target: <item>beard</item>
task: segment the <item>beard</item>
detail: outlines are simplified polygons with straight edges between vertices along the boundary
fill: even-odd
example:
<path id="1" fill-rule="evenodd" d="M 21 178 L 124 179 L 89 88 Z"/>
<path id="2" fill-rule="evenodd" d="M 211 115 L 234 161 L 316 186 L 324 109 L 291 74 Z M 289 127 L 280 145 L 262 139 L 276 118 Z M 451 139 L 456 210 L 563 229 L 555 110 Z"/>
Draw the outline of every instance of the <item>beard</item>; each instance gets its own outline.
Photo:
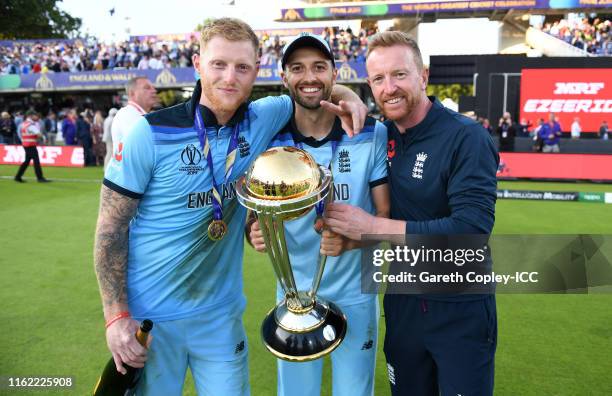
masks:
<path id="1" fill-rule="evenodd" d="M 311 110 L 315 110 L 321 108 L 320 101 L 323 100 L 329 100 L 331 96 L 332 87 L 323 85 L 321 90 L 319 98 L 317 100 L 311 99 L 307 99 L 301 96 L 300 90 L 289 86 L 290 95 L 295 101 L 296 103 L 305 108 Z"/>
<path id="2" fill-rule="evenodd" d="M 227 98 L 220 97 L 215 90 L 213 84 L 209 82 L 202 81 L 202 93 L 208 100 L 211 104 L 212 107 L 211 110 L 225 113 L 229 113 L 233 114 L 237 110 L 240 105 L 246 101 L 250 94 L 250 92 L 241 92 L 241 94 L 237 95 L 236 99 L 228 101 Z"/>
<path id="3" fill-rule="evenodd" d="M 413 95 L 403 90 L 398 90 L 397 95 L 393 96 L 402 96 L 404 99 L 403 109 L 394 109 L 390 110 L 386 109 L 386 105 L 383 100 L 376 100 L 377 104 L 381 112 L 386 118 L 394 121 L 398 121 L 408 116 L 417 108 L 420 103 L 420 97 L 416 95 Z"/>

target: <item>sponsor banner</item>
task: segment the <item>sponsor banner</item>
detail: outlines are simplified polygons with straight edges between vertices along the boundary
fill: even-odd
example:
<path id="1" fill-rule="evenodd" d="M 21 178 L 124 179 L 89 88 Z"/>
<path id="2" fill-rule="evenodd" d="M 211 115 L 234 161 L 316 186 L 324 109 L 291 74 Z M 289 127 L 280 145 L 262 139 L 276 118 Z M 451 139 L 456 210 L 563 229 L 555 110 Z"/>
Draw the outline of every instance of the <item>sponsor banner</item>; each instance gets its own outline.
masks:
<path id="1" fill-rule="evenodd" d="M 532 153 L 510 153 L 502 152 L 500 155 L 500 162 L 497 173 L 498 178 L 525 178 L 548 179 L 591 180 L 599 180 L 612 181 L 612 155 L 584 154 L 554 154 Z M 560 144 L 562 148 L 563 140 Z"/>
<path id="2" fill-rule="evenodd" d="M 84 167 L 84 155 L 83 148 L 78 146 L 38 146 L 37 148 L 40 160 L 42 166 L 80 167 Z M 22 146 L 18 145 L 6 145 L 0 144 L 0 164 L 12 164 L 17 165 L 22 163 L 25 159 L 25 152 Z"/>
<path id="3" fill-rule="evenodd" d="M 476 10 L 538 9 L 546 9 L 550 8 L 565 9 L 588 8 L 608 8 L 612 6 L 609 0 L 503 0 L 493 1 L 471 0 L 462 1 L 450 0 L 429 1 L 415 0 L 389 4 L 385 2 L 347 3 L 337 6 L 321 6 L 298 8 L 282 8 L 280 21 L 290 21 L 317 20 L 339 18 L 386 17 L 399 16 L 409 14 L 415 14 L 449 12 L 472 12 Z"/>
<path id="4" fill-rule="evenodd" d="M 604 203 L 605 199 L 605 193 L 601 192 L 580 192 L 579 194 L 579 198 L 578 200 L 582 202 L 589 202 Z"/>
<path id="5" fill-rule="evenodd" d="M 554 191 L 545 191 L 523 190 L 497 190 L 497 199 L 508 199 L 531 200 L 563 201 L 578 201 L 581 193 L 576 192 Z"/>
<path id="6" fill-rule="evenodd" d="M 597 132 L 603 120 L 612 119 L 612 68 L 606 69 L 523 69 L 521 75 L 520 117 L 528 119 L 536 126 L 539 118 L 547 120 L 550 113 L 554 113 L 558 117 L 563 131 L 568 132 L 575 117 L 579 118 L 583 132 Z"/>
<path id="7" fill-rule="evenodd" d="M 612 204 L 612 193 L 610 192 L 606 192 L 605 195 L 605 203 L 608 204 Z"/>
<path id="8" fill-rule="evenodd" d="M 158 70 L 111 70 L 74 73 L 54 73 L 18 75 L 0 75 L 0 91 L 24 90 L 29 91 L 83 90 L 110 89 L 123 89 L 128 81 L 132 78 L 139 76 L 147 77 L 157 88 L 193 86 L 197 80 L 193 68 L 169 68 Z M 367 76 L 364 62 L 345 62 L 337 64 L 339 81 L 354 82 L 364 80 Z M 281 80 L 279 67 L 275 65 L 261 65 L 257 76 L 256 83 L 271 83 L 280 84 Z"/>

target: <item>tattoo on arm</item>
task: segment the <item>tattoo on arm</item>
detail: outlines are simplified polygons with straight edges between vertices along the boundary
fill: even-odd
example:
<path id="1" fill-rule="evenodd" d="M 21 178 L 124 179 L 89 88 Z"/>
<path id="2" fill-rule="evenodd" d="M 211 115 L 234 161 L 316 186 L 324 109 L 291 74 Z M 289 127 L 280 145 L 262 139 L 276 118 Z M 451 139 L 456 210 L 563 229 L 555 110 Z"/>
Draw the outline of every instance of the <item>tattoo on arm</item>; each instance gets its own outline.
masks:
<path id="1" fill-rule="evenodd" d="M 129 223 L 135 214 L 140 200 L 127 197 L 112 190 L 103 185 L 101 189 L 100 207 L 96 230 L 94 253 L 94 263 L 105 312 L 115 306 L 122 306 L 127 305 L 126 276 L 128 252 Z"/>

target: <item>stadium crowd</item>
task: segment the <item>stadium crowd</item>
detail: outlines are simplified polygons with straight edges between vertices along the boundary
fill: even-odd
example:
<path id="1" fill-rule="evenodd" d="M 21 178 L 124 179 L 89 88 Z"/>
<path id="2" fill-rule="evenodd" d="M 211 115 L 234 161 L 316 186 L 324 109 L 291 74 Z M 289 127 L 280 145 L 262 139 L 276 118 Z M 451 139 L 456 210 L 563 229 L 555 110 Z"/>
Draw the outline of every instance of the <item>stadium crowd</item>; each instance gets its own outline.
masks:
<path id="1" fill-rule="evenodd" d="M 136 39 L 112 44 L 107 44 L 94 38 L 58 41 L 45 40 L 40 42 L 34 41 L 17 41 L 0 46 L 0 74 L 24 74 L 46 72 L 75 72 L 123 68 L 128 69 L 159 69 L 173 67 L 192 67 L 191 57 L 198 47 L 197 39 L 193 36 L 188 39 L 182 40 L 163 41 L 150 38 L 143 40 Z"/>
<path id="2" fill-rule="evenodd" d="M 175 67 L 192 67 L 191 57 L 198 49 L 198 38 L 194 35 L 181 39 L 167 40 L 153 37 L 137 38 L 112 44 L 107 44 L 92 37 L 80 40 L 69 40 L 17 41 L 0 44 L 0 74 L 21 74 L 55 72 L 75 72 L 120 69 L 159 69 Z M 338 59 L 342 61 L 354 60 L 365 61 L 368 37 L 376 33 L 375 29 L 362 29 L 356 34 L 349 28 L 330 27 L 325 29 L 322 35 L 329 43 Z M 262 33 L 260 43 L 261 63 L 265 65 L 277 64 L 285 43 L 280 36 Z"/>
<path id="3" fill-rule="evenodd" d="M 588 18 L 584 18 L 578 21 L 572 22 L 565 19 L 546 24 L 542 27 L 542 31 L 558 38 L 570 44 L 591 54 L 603 56 L 612 56 L 611 20 L 607 19 L 603 20 L 599 18 L 594 18 L 591 23 Z"/>

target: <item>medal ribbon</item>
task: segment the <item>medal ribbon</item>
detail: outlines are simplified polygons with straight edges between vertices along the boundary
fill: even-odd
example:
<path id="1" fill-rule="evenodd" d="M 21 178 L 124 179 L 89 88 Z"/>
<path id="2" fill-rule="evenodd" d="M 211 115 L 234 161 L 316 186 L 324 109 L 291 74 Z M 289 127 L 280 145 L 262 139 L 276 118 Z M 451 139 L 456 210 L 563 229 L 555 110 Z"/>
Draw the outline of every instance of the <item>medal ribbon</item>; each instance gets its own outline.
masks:
<path id="1" fill-rule="evenodd" d="M 331 157 L 328 165 L 328 169 L 332 170 L 332 165 L 335 155 L 338 144 L 338 140 L 331 140 Z M 322 216 L 325 209 L 325 199 L 320 201 L 315 205 L 315 208 L 317 216 L 317 217 L 321 217 Z M 303 149 L 303 144 L 300 142 L 295 144 L 296 148 Z M 331 192 L 333 195 L 333 188 Z"/>
<path id="2" fill-rule="evenodd" d="M 232 172 L 237 152 L 239 130 L 238 123 L 234 126 L 228 147 L 226 158 L 224 179 L 221 184 L 217 184 L 214 174 L 212 152 L 201 113 L 198 107 L 195 112 L 195 122 L 194 126 L 198 133 L 198 137 L 200 142 L 202 151 L 206 159 L 207 164 L 211 174 L 213 185 L 212 189 L 213 197 L 212 203 L 213 205 L 213 216 L 214 220 L 222 220 L 223 216 L 223 204 L 222 197 L 220 193 L 220 186 L 225 183 L 229 179 Z"/>

